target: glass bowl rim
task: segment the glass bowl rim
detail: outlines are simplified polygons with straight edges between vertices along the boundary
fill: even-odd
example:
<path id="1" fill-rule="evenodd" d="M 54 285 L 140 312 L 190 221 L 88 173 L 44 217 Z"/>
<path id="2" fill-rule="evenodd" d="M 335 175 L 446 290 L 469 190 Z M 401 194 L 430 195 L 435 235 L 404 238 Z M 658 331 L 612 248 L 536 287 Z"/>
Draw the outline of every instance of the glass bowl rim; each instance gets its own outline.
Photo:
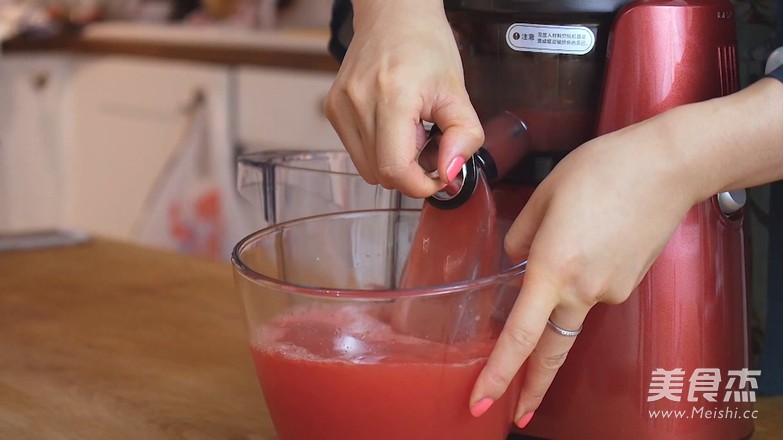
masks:
<path id="1" fill-rule="evenodd" d="M 421 213 L 419 209 L 366 209 L 323 214 L 291 220 L 268 226 L 252 233 L 240 240 L 234 247 L 231 254 L 231 261 L 234 271 L 255 284 L 279 291 L 302 296 L 329 298 L 341 298 L 357 300 L 382 301 L 399 298 L 420 297 L 428 297 L 459 293 L 501 284 L 522 276 L 526 270 L 527 260 L 516 263 L 496 274 L 476 279 L 422 287 L 390 289 L 386 288 L 372 289 L 342 289 L 306 286 L 286 283 L 276 278 L 259 273 L 251 268 L 242 261 L 241 254 L 245 247 L 262 237 L 303 224 L 321 221 L 328 219 L 358 217 L 382 213 L 415 214 Z"/>

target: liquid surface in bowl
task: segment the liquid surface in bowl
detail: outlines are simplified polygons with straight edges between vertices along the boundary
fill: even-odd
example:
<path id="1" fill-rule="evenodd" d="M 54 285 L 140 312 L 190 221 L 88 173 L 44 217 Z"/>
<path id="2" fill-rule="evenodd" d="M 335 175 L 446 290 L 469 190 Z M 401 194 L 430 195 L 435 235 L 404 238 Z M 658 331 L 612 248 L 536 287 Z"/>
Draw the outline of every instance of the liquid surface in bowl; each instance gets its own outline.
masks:
<path id="1" fill-rule="evenodd" d="M 304 309 L 267 323 L 257 334 L 253 354 L 259 379 L 280 440 L 318 439 L 327 440 L 364 439 L 382 440 L 453 439 L 457 440 L 504 439 L 508 432 L 512 408 L 510 399 L 501 399 L 483 417 L 475 418 L 469 414 L 468 400 L 474 382 L 493 345 L 487 341 L 447 344 L 434 342 L 398 333 L 370 308 L 343 305 L 338 307 Z"/>

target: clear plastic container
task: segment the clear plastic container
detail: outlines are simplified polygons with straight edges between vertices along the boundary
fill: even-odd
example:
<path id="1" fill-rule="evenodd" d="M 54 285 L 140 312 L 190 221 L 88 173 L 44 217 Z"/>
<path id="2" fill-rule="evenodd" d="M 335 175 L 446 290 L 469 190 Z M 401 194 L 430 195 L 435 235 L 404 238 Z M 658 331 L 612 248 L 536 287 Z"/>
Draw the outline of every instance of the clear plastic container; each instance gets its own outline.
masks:
<path id="1" fill-rule="evenodd" d="M 422 201 L 404 196 L 397 191 L 389 190 L 377 185 L 370 185 L 359 175 L 348 154 L 344 150 L 312 151 L 267 151 L 243 155 L 238 158 L 238 188 L 244 198 L 258 205 L 262 211 L 266 225 L 321 214 L 358 210 L 392 208 L 421 208 Z"/>

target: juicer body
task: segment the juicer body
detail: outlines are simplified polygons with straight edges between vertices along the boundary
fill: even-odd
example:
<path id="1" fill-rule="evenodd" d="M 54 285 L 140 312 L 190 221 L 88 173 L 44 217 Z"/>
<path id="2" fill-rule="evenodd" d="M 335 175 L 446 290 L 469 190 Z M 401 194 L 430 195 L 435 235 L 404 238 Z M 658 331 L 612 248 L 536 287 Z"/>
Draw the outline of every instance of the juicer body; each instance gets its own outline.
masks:
<path id="1" fill-rule="evenodd" d="M 667 0 L 633 2 L 620 11 L 613 27 L 611 45 L 609 49 L 598 129 L 598 134 L 604 134 L 646 119 L 676 106 L 705 100 L 729 94 L 738 90 L 738 78 L 736 54 L 736 37 L 733 6 L 727 1 L 703 0 L 672 1 Z"/>
<path id="2" fill-rule="evenodd" d="M 578 2 L 554 1 L 572 6 L 559 19 L 556 11 L 546 10 L 540 2 L 501 1 L 482 9 L 480 0 L 456 0 L 446 5 L 464 61 L 468 91 L 483 121 L 503 110 L 514 112 L 529 128 L 532 141 L 529 155 L 498 189 L 499 212 L 516 213 L 521 206 L 509 208 L 508 203 L 522 203 L 558 159 L 588 139 L 644 120 L 673 107 L 729 94 L 738 89 L 733 8 L 729 0 L 640 0 L 632 2 L 583 2 L 592 9 L 579 12 Z M 539 438 L 562 439 L 632 438 L 637 439 L 742 439 L 752 434 L 753 379 L 742 384 L 735 376 L 748 373 L 748 349 L 743 211 L 724 214 L 715 196 L 691 209 L 643 280 L 624 304 L 613 306 L 597 305 L 589 314 L 571 352 L 524 434 Z M 550 35 L 539 25 L 554 26 L 554 35 L 569 40 L 569 25 L 582 33 L 586 29 L 593 33 L 595 45 L 587 55 L 540 51 L 541 45 L 508 50 L 497 36 L 507 29 L 506 39 L 524 39 Z M 510 90 L 506 93 L 497 90 L 499 84 Z M 670 382 L 662 386 L 663 377 L 668 375 Z M 471 17 L 484 23 L 470 23 Z M 668 394 L 659 392 L 666 385 Z"/>

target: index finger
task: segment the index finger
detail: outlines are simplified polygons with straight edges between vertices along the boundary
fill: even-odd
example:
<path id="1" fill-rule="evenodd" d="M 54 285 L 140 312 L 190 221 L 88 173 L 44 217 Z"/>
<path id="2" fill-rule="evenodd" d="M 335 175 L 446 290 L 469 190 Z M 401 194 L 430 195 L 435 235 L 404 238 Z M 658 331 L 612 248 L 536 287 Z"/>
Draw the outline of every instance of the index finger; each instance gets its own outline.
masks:
<path id="1" fill-rule="evenodd" d="M 480 373 L 473 390 L 470 402 L 471 408 L 488 406 L 480 403 L 497 401 L 504 393 L 512 382 L 521 366 L 532 353 L 545 329 L 548 319 L 557 305 L 558 300 L 556 286 L 538 274 L 533 266 L 529 265 L 520 293 L 491 354 L 486 365 Z M 484 411 L 471 411 L 475 414 Z"/>
<path id="2" fill-rule="evenodd" d="M 381 184 L 390 188 L 395 188 L 408 196 L 421 198 L 430 196 L 442 187 L 442 183 L 428 176 L 417 161 L 422 139 L 417 134 L 422 124 L 418 112 L 410 110 L 416 108 L 413 103 L 406 104 L 406 100 L 400 99 L 379 106 L 376 113 L 376 147 L 377 175 Z"/>

